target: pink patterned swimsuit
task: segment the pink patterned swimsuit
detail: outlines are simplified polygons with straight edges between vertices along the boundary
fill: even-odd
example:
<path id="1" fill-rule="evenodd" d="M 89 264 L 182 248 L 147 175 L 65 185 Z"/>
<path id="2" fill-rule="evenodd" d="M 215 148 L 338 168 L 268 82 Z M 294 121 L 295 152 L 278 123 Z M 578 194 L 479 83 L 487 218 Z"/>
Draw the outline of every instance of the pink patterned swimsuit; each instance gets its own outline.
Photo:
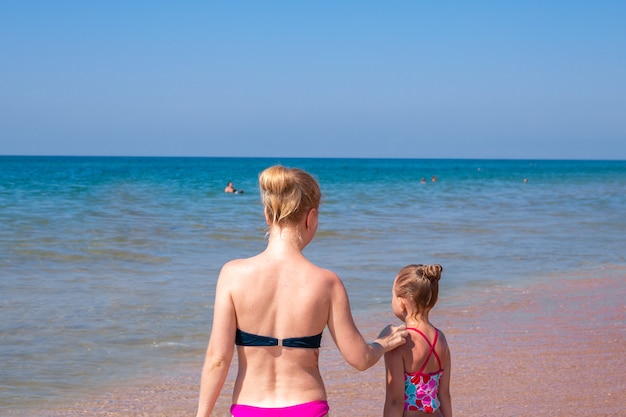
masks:
<path id="1" fill-rule="evenodd" d="M 438 397 L 439 381 L 443 371 L 439 357 L 434 349 L 438 339 L 439 331 L 437 330 L 432 345 L 424 333 L 415 328 L 407 327 L 407 330 L 412 330 L 423 336 L 430 347 L 429 354 L 421 367 L 417 372 L 409 373 L 405 373 L 405 397 L 404 410 L 413 410 L 428 413 L 433 413 L 439 408 L 440 404 Z M 439 366 L 439 370 L 432 373 L 424 373 L 422 372 L 428 363 L 433 354 Z"/>

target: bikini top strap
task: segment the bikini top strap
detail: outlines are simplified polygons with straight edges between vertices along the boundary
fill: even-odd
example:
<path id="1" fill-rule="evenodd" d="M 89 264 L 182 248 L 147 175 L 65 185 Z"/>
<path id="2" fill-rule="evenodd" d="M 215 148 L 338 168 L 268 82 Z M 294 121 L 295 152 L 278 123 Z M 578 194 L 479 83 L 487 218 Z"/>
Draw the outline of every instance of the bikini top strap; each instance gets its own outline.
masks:
<path id="1" fill-rule="evenodd" d="M 441 368 L 441 362 L 439 357 L 435 350 L 435 346 L 437 342 L 439 333 L 438 329 L 435 329 L 436 331 L 434 339 L 432 344 L 425 334 L 417 328 L 407 327 L 406 330 L 412 330 L 416 332 L 422 336 L 428 344 L 430 348 L 430 350 L 426 358 L 418 372 L 421 373 L 428 363 L 430 359 L 430 357 L 434 354 L 438 364 L 440 370 Z"/>

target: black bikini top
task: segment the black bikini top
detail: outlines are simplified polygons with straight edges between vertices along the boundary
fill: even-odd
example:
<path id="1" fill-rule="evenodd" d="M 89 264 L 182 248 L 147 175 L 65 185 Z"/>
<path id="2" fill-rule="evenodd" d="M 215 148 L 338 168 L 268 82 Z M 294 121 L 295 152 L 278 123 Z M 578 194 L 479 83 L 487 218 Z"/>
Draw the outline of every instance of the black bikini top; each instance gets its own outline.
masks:
<path id="1" fill-rule="evenodd" d="M 241 346 L 278 346 L 279 339 L 271 337 L 257 335 L 245 332 L 238 329 L 236 331 L 235 344 Z M 312 336 L 289 338 L 282 339 L 282 346 L 296 348 L 319 348 L 321 345 L 322 332 L 318 335 Z"/>

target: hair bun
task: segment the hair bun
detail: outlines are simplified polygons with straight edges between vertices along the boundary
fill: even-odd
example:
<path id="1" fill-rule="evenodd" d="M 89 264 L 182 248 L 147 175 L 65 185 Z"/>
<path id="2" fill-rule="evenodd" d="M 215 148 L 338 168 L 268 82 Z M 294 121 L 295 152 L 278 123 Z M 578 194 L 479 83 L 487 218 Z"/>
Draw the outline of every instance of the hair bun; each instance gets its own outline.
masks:
<path id="1" fill-rule="evenodd" d="M 319 207 L 321 193 L 318 182 L 308 173 L 298 168 L 287 168 L 280 165 L 275 165 L 264 170 L 259 176 L 259 184 L 267 218 L 269 223 L 297 222 L 310 209 Z"/>
<path id="2" fill-rule="evenodd" d="M 432 281 L 432 280 L 439 281 L 441 277 L 441 273 L 443 270 L 442 266 L 438 264 L 433 264 L 435 265 L 428 265 L 424 267 L 424 276 Z"/>
<path id="3" fill-rule="evenodd" d="M 261 190 L 267 192 L 280 195 L 285 193 L 295 186 L 295 182 L 292 174 L 288 168 L 278 165 L 265 169 L 259 176 L 259 182 Z"/>

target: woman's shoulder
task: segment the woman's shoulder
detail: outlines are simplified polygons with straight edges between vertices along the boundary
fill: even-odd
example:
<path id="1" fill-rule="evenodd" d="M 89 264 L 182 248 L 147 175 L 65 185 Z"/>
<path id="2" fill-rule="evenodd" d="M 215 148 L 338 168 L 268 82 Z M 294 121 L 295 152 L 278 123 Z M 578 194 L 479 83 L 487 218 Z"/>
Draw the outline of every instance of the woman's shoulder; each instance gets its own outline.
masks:
<path id="1" fill-rule="evenodd" d="M 327 268 L 322 267 L 314 264 L 311 264 L 320 274 L 332 279 L 339 279 L 338 275 L 333 271 Z"/>
<path id="2" fill-rule="evenodd" d="M 222 267 L 221 271 L 222 273 L 227 272 L 228 272 L 242 268 L 248 263 L 246 259 L 234 259 L 226 262 Z"/>
<path id="3" fill-rule="evenodd" d="M 334 271 L 311 264 L 313 266 L 312 271 L 316 276 L 324 282 L 330 285 L 343 285 L 343 284 L 340 278 Z"/>
<path id="4" fill-rule="evenodd" d="M 253 256 L 245 258 L 240 258 L 232 259 L 228 261 L 223 265 L 222 269 L 251 268 L 258 266 L 261 261 L 262 254 L 258 254 Z"/>
<path id="5" fill-rule="evenodd" d="M 222 266 L 219 276 L 222 280 L 227 280 L 232 282 L 234 277 L 241 277 L 251 273 L 249 272 L 254 269 L 254 262 L 251 262 L 251 258 L 244 258 L 240 259 L 234 259 L 227 262 Z"/>

